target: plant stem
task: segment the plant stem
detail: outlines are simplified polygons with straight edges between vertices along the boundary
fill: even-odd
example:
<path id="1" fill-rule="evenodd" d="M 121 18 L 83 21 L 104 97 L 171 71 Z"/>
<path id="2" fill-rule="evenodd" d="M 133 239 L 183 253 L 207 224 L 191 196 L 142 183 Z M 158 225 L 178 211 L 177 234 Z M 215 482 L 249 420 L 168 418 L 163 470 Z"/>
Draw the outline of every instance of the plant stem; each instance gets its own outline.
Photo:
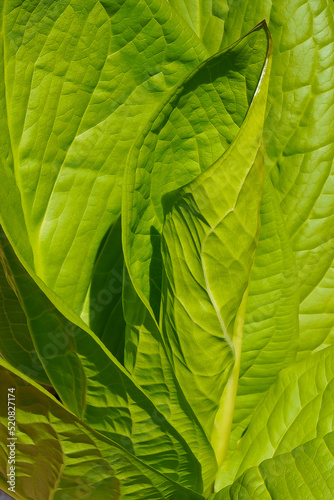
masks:
<path id="1" fill-rule="evenodd" d="M 211 442 L 215 452 L 219 471 L 225 459 L 227 454 L 232 425 L 239 377 L 244 323 L 248 293 L 248 287 L 242 299 L 236 318 L 233 334 L 233 343 L 235 351 L 235 360 L 233 368 L 223 392 L 215 419 L 213 430 L 211 438 Z M 212 486 L 212 492 L 214 492 L 215 480 Z"/>

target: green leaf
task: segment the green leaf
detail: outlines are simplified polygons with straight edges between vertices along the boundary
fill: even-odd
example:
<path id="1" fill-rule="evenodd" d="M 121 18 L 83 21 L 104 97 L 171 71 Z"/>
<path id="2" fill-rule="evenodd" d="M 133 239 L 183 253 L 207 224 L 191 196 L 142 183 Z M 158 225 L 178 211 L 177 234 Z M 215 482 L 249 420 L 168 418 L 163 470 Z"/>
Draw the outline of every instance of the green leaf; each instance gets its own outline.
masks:
<path id="1" fill-rule="evenodd" d="M 124 308 L 127 325 L 124 363 L 132 378 L 150 398 L 160 413 L 171 422 L 173 426 L 185 439 L 201 465 L 204 492 L 210 487 L 217 470 L 217 464 L 214 452 L 209 441 L 196 417 L 195 412 L 185 397 L 167 355 L 160 329 L 156 325 L 148 311 L 136 293 L 126 271 L 125 273 L 124 290 Z"/>
<path id="2" fill-rule="evenodd" d="M 334 316 L 333 285 L 334 229 L 333 218 L 334 211 L 333 188 L 334 133 L 332 125 L 334 118 L 334 84 L 332 76 L 334 61 L 333 45 L 334 41 L 334 3 L 330 0 L 293 0 L 252 2 L 246 1 L 228 0 L 228 12 L 225 16 L 223 48 L 247 32 L 251 27 L 262 19 L 266 18 L 273 38 L 273 62 L 269 89 L 267 113 L 264 130 L 264 141 L 267 168 L 271 170 L 271 175 L 284 216 L 287 230 L 296 259 L 300 289 L 300 359 L 320 347 L 333 344 L 333 320 Z"/>
<path id="3" fill-rule="evenodd" d="M 75 498 L 115 500 L 137 500 L 141 498 L 156 500 L 180 500 L 205 500 L 203 497 L 175 483 L 137 459 L 118 444 L 95 431 L 67 410 L 43 389 L 28 378 L 21 375 L 0 358 L 0 373 L 2 382 L 0 392 L 1 401 L 7 401 L 9 388 L 14 388 L 16 409 L 15 474 L 15 486 L 16 494 L 9 492 L 17 500 L 69 500 Z M 7 484 L 9 469 L 8 459 L 9 449 L 6 445 L 14 442 L 8 440 L 8 430 L 4 423 L 7 418 L 7 405 L 2 404 L 0 408 L 1 420 L 0 431 L 2 446 L 0 450 L 0 485 L 5 490 L 11 485 Z"/>
<path id="4" fill-rule="evenodd" d="M 227 7 L 225 4 L 224 0 L 203 0 L 199 1 L 191 0 L 167 0 L 190 26 L 203 43 L 210 54 L 213 54 L 218 51 L 221 45 L 224 26 L 224 13 L 227 13 Z"/>
<path id="5" fill-rule="evenodd" d="M 0 207 L 5 231 L 24 263 L 80 314 L 86 299 L 96 254 L 105 234 L 120 213 L 123 172 L 128 153 L 137 135 L 145 125 L 151 114 L 179 80 L 206 57 L 207 53 L 197 37 L 165 0 L 134 0 L 118 3 L 111 0 L 72 0 L 19 2 L 8 0 L 1 3 L 0 78 L 1 107 L 0 172 Z"/>
<path id="6" fill-rule="evenodd" d="M 244 120 L 258 84 L 268 51 L 268 34 L 262 23 L 248 35 L 228 49 L 205 61 L 182 82 L 164 102 L 134 145 L 127 168 L 123 202 L 123 244 L 125 261 L 132 281 L 137 292 L 157 320 L 159 316 L 161 279 L 160 238 L 164 216 L 162 205 L 163 196 L 193 180 L 216 161 L 234 140 Z"/>
<path id="7" fill-rule="evenodd" d="M 164 270 L 160 324 L 176 376 L 186 396 L 213 445 L 219 465 L 224 458 L 228 441 L 240 366 L 243 326 L 251 268 L 259 230 L 259 210 L 262 193 L 263 171 L 263 157 L 260 148 L 270 68 L 270 56 L 268 60 L 246 118 L 237 137 L 225 154 L 212 166 L 185 187 L 164 198 L 165 217 L 162 248 Z M 270 43 L 268 39 L 267 48 L 270 54 Z"/>
<path id="8" fill-rule="evenodd" d="M 334 118 L 334 88 L 332 74 L 334 59 L 332 48 L 334 41 L 334 8 L 332 0 L 293 0 L 251 2 L 247 0 L 213 0 L 212 10 L 222 21 L 221 32 L 214 35 L 222 38 L 221 47 L 227 47 L 236 39 L 244 35 L 259 21 L 266 18 L 273 40 L 273 58 L 263 139 L 264 141 L 266 170 L 270 172 L 275 194 L 270 186 L 270 181 L 265 181 L 264 200 L 261 209 L 261 232 L 252 275 L 246 318 L 240 383 L 230 446 L 234 448 L 237 440 L 245 429 L 254 410 L 284 364 L 283 358 L 286 353 L 286 364 L 292 361 L 297 333 L 296 316 L 296 299 L 300 300 L 298 360 L 313 351 L 333 344 L 333 324 L 334 302 L 333 285 L 334 229 L 333 182 L 334 135 L 331 124 Z M 272 210 L 279 229 L 276 238 L 270 234 L 274 229 L 275 220 L 269 219 L 269 195 L 273 204 Z M 192 0 L 182 0 L 188 7 Z M 268 264 L 269 257 L 276 265 Z M 278 246 L 274 251 L 275 239 Z"/>
<path id="9" fill-rule="evenodd" d="M 234 450 L 238 440 L 246 428 L 252 416 L 252 412 L 261 401 L 269 388 L 275 381 L 280 371 L 294 362 L 299 345 L 298 326 L 299 295 L 297 271 L 293 253 L 287 233 L 284 218 L 278 203 L 277 197 L 270 179 L 267 175 L 264 184 L 264 191 L 260 210 L 261 220 L 261 227 L 258 246 L 255 255 L 251 276 L 245 321 L 240 370 L 240 375 L 229 448 Z"/>
<path id="10" fill-rule="evenodd" d="M 270 389 L 262 402 L 253 413 L 252 419 L 246 432 L 238 444 L 238 448 L 225 462 L 219 472 L 215 490 L 218 490 L 231 483 L 250 467 L 257 466 L 266 459 L 290 452 L 298 446 L 312 439 L 324 437 L 328 433 L 334 431 L 334 422 L 333 418 L 334 410 L 333 390 L 334 386 L 334 347 L 328 347 L 310 356 L 304 360 L 282 371 L 276 382 Z"/>
<path id="11" fill-rule="evenodd" d="M 334 41 L 334 6 L 332 0 L 293 0 L 251 2 L 247 0 L 212 0 L 212 11 L 221 19 L 220 32 L 216 32 L 214 36 L 222 39 L 221 47 L 226 47 L 245 34 L 257 23 L 266 18 L 273 40 L 273 59 L 264 132 L 265 159 L 266 169 L 270 171 L 277 198 L 282 210 L 284 223 L 297 266 L 300 301 L 299 322 L 300 341 L 298 359 L 303 358 L 316 349 L 333 345 L 333 316 L 334 312 L 333 275 L 334 240 L 333 223 L 333 171 L 334 139 L 332 123 L 334 118 L 334 87 L 332 75 L 334 56 L 332 48 Z M 257 321 L 253 321 L 251 309 L 245 320 L 245 339 L 262 338 L 265 344 L 264 329 L 259 332 L 258 323 L 265 324 L 267 317 L 266 311 L 261 315 L 261 304 L 265 303 L 268 294 L 267 290 L 262 297 L 258 294 L 259 308 Z M 272 317 L 286 309 L 292 315 L 294 306 L 288 307 L 283 285 L 280 293 L 276 282 L 272 289 L 272 294 L 282 293 Z M 262 368 L 265 372 L 261 386 L 268 380 L 274 380 L 277 369 L 269 373 L 267 363 Z M 265 239 L 260 236 L 258 255 L 267 252 Z M 259 399 L 257 397 L 252 404 L 249 399 L 241 404 L 247 405 L 249 415 Z M 287 321 L 285 328 L 279 327 L 283 338 L 288 338 L 290 326 Z M 267 344 L 273 343 L 272 329 L 267 327 Z M 193 0 L 178 0 L 189 8 Z M 250 298 L 257 287 L 252 278 Z"/>
<path id="12" fill-rule="evenodd" d="M 332 500 L 334 488 L 334 478 L 333 474 L 334 464 L 334 431 L 323 437 L 311 440 L 287 453 L 282 454 L 272 459 L 263 461 L 258 467 L 252 467 L 245 472 L 232 484 L 210 498 L 210 500 L 257 500 L 267 500 L 279 498 L 281 500 L 304 500 L 308 498 L 320 500 Z"/>
<path id="13" fill-rule="evenodd" d="M 49 385 L 50 383 L 41 363 L 33 343 L 25 314 L 15 293 L 15 284 L 10 279 L 10 275 L 6 275 L 5 259 L 3 257 L 3 245 L 8 244 L 0 226 L 0 350 L 1 356 L 23 373 L 44 384 Z"/>
<path id="14" fill-rule="evenodd" d="M 222 100 L 222 117 L 216 119 L 231 120 L 231 116 L 226 111 L 223 105 L 229 106 L 227 98 L 223 95 L 217 99 L 217 90 L 208 83 L 204 86 L 208 74 L 219 91 L 228 86 L 245 93 L 247 109 L 255 90 L 262 96 L 254 99 L 253 124 L 256 131 L 253 142 L 242 142 L 241 147 L 250 150 L 247 166 L 238 146 L 234 147 L 225 164 L 223 160 L 211 168 L 209 176 L 216 170 L 227 168 L 236 169 L 236 176 L 241 186 L 245 175 L 255 159 L 261 140 L 261 115 L 263 120 L 265 105 L 267 74 L 261 91 L 257 86 L 266 59 L 269 41 L 265 26 L 260 26 L 243 40 L 224 53 L 209 61 L 187 79 L 170 102 L 165 103 L 155 122 L 133 153 L 135 163 L 130 162 L 127 173 L 130 177 L 126 187 L 123 222 L 125 259 L 130 261 L 129 270 L 135 289 L 131 291 L 129 286 L 124 298 L 125 316 L 128 325 L 125 364 L 138 382 L 154 398 L 158 399 L 158 394 L 172 394 L 172 400 L 184 406 L 175 387 L 179 384 L 210 440 L 214 416 L 219 406 L 219 401 L 228 371 L 217 386 L 218 399 L 213 406 L 205 400 L 207 408 L 199 408 L 188 395 L 195 379 L 191 375 L 191 385 L 183 373 L 173 373 L 175 362 L 172 358 L 173 370 L 164 350 L 164 343 L 157 327 L 147 315 L 145 307 L 138 305 L 137 294 L 144 299 L 152 311 L 147 299 L 151 297 L 157 317 L 159 308 L 160 294 L 159 275 L 161 271 L 160 242 L 161 225 L 158 216 L 162 209 L 159 205 L 159 200 L 166 198 L 166 189 L 181 182 L 185 184 L 188 172 L 184 172 L 182 176 L 172 177 L 172 170 L 161 169 L 170 163 L 179 171 L 187 167 L 186 157 L 194 170 L 204 166 L 202 162 L 212 159 L 212 149 L 218 145 L 213 141 L 210 150 L 200 136 L 192 139 L 189 132 L 189 141 L 180 141 L 176 136 L 174 145 L 167 147 L 163 140 L 177 126 L 187 130 L 182 123 L 198 127 L 191 114 L 192 101 L 197 102 L 199 98 L 205 99 L 206 92 L 212 92 L 211 100 Z M 248 64 L 257 79 L 247 94 L 244 82 L 223 66 L 224 61 L 250 77 L 242 65 Z M 198 132 L 205 128 L 205 137 L 217 135 L 218 125 L 212 126 L 207 117 L 211 107 L 206 108 L 202 102 L 205 113 L 198 111 L 196 116 L 203 117 L 203 124 L 199 119 Z M 262 188 L 256 183 L 254 204 L 255 216 L 255 232 L 257 232 L 258 211 Z M 200 164 L 189 160 L 192 144 L 195 139 L 202 142 L 198 152 Z M 220 377 L 232 360 L 228 355 L 226 360 L 218 358 Z M 255 247 L 255 239 L 251 241 L 246 282 L 247 287 L 251 262 L 251 254 Z M 245 58 L 251 47 L 255 50 L 255 65 Z M 235 203 L 234 195 L 238 190 L 234 184 L 235 191 L 231 195 L 230 203 Z M 167 411 L 173 411 L 173 404 L 167 404 Z M 222 182 L 223 175 L 217 174 L 217 182 Z M 147 362 L 150 358 L 150 374 L 147 373 Z M 237 300 L 241 300 L 245 290 L 241 290 Z M 244 162 L 238 171 L 238 159 Z M 220 329 L 215 309 L 213 315 Z M 218 343 L 221 349 L 224 340 L 220 338 Z M 148 155 L 148 150 L 153 148 L 155 153 Z M 226 209 L 223 198 L 222 209 Z M 165 329 L 164 318 L 161 327 Z M 150 199 L 147 194 L 151 188 Z M 141 280 L 136 286 L 136 279 Z M 159 217 L 165 218 L 162 212 Z"/>
<path id="15" fill-rule="evenodd" d="M 226 415 L 232 415 L 240 361 L 243 323 L 250 271 L 258 230 L 257 217 L 245 221 L 240 216 L 246 202 L 244 194 L 247 190 L 254 202 L 249 213 L 253 216 L 259 208 L 261 192 L 261 159 L 253 163 L 251 158 L 250 165 L 255 165 L 252 175 L 247 168 L 245 176 L 237 176 L 239 186 L 233 186 L 229 174 L 218 175 L 226 169 L 232 171 L 234 166 L 223 161 L 215 168 L 209 169 L 209 176 L 205 179 L 199 177 L 199 182 L 183 190 L 167 215 L 163 233 L 163 252 L 166 277 L 163 282 L 163 303 L 161 327 L 171 354 L 173 368 L 184 392 L 209 438 L 213 432 L 212 441 L 217 454 L 218 464 L 222 458 L 220 448 L 229 431 L 220 427 L 222 416 L 215 417 L 219 406 L 225 422 L 230 420 Z M 211 204 L 209 193 L 215 185 L 220 187 L 214 198 L 215 207 Z M 224 387 L 229 378 L 227 395 L 222 396 Z M 215 272 L 221 276 L 221 280 L 213 279 Z M 225 199 L 223 194 L 225 190 L 232 194 Z M 230 251 L 237 246 L 238 250 L 236 255 Z M 247 175 L 249 182 L 245 182 Z"/>
<path id="16" fill-rule="evenodd" d="M 123 277 L 123 254 L 121 242 L 121 219 L 119 217 L 106 234 L 96 259 L 92 274 L 90 291 L 86 303 L 89 310 L 82 317 L 94 332 L 102 341 L 107 348 L 113 353 L 122 364 L 124 360 L 125 325 L 122 303 Z"/>
<path id="17" fill-rule="evenodd" d="M 126 371 L 105 347 L 102 343 L 72 311 L 50 290 L 35 276 L 29 276 L 8 244 L 4 248 L 7 270 L 18 294 L 19 299 L 27 317 L 30 331 L 39 357 L 51 383 L 59 395 L 65 407 L 93 428 L 119 444 L 131 453 L 171 479 L 197 491 L 202 491 L 201 466 L 183 435 L 177 432 L 166 417 L 159 412 L 152 402 L 134 382 Z M 184 423 L 184 433 L 188 438 L 189 425 L 187 419 Z"/>
<path id="18" fill-rule="evenodd" d="M 208 495 L 216 472 L 216 459 L 222 465 L 215 484 L 218 498 L 332 498 L 333 484 L 333 255 L 333 229 L 334 85 L 333 81 L 334 7 L 332 0 L 255 1 L 243 0 L 91 0 L 25 1 L 7 0 L 0 3 L 0 217 L 11 245 L 4 244 L 4 274 L 0 274 L 0 352 L 20 369 L 16 372 L 0 357 L 2 380 L 14 380 L 21 370 L 22 457 L 22 498 L 100 498 L 204 499 L 183 486 Z M 260 207 L 263 159 L 260 146 L 268 73 L 261 77 L 267 56 L 267 34 L 263 24 L 230 47 L 265 17 L 273 34 L 274 50 L 263 136 L 265 169 L 263 199 Z M 67 411 L 33 382 L 26 396 L 28 368 L 35 360 L 34 349 L 43 366 L 39 380 L 46 379 L 55 387 Z M 0 453 L 0 484 L 5 488 L 7 449 L 2 445 Z M 40 491 L 36 491 L 33 464 L 44 472 Z M 101 476 L 91 462 L 98 456 L 104 468 Z M 6 443 L 7 431 L 1 423 L 2 443 Z M 124 192 L 122 226 L 120 220 L 122 188 Z M 89 489 L 78 491 L 82 477 Z M 111 460 L 99 449 L 112 450 Z M 32 453 L 41 438 L 38 457 Z"/>

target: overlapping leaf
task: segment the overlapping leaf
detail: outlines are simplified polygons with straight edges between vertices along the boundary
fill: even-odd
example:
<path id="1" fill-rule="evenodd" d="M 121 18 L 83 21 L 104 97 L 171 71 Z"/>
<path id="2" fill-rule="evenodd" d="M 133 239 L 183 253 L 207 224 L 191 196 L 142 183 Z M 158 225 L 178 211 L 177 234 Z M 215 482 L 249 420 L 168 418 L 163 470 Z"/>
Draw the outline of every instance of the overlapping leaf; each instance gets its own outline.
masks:
<path id="1" fill-rule="evenodd" d="M 17 355 L 22 367 L 32 363 L 35 346 L 46 372 L 66 406 L 106 436 L 88 430 L 98 444 L 87 449 L 87 425 L 74 432 L 72 441 L 61 458 L 60 441 L 43 416 L 42 444 L 52 443 L 52 460 L 39 462 L 45 474 L 40 498 L 45 498 L 66 458 L 65 479 L 53 498 L 61 498 L 66 488 L 72 497 L 78 495 L 78 470 L 72 458 L 101 454 L 104 468 L 106 441 L 116 453 L 116 474 L 108 463 L 101 482 L 85 457 L 81 473 L 88 497 L 120 498 L 201 498 L 173 484 L 171 478 L 200 491 L 211 483 L 216 464 L 207 438 L 211 438 L 219 463 L 227 455 L 215 488 L 227 487 L 214 498 L 305 498 L 309 493 L 320 500 L 331 494 L 332 435 L 333 425 L 332 348 L 323 349 L 333 343 L 333 214 L 331 174 L 333 163 L 333 3 L 329 0 L 262 1 L 234 0 L 165 0 L 90 1 L 72 0 L 21 2 L 6 0 L 1 3 L 1 86 L 0 208 L 9 241 L 31 274 L 34 270 L 84 318 L 121 362 L 126 314 L 125 371 L 105 347 L 61 301 L 37 279 L 32 280 L 6 244 L 6 280 L 1 277 L 5 331 L 1 349 L 12 363 Z M 260 189 L 260 155 L 255 161 L 261 118 L 249 119 L 248 107 L 265 94 L 255 95 L 265 55 L 261 26 L 243 40 L 199 66 L 185 81 L 184 76 L 210 54 L 240 38 L 265 17 L 269 21 L 274 41 L 274 56 L 264 133 L 266 174 L 261 212 L 262 229 L 251 275 L 250 269 L 256 244 Z M 122 262 L 119 217 L 123 167 L 133 144 L 126 181 L 123 220 L 125 257 L 133 284 L 125 279 L 123 312 L 120 300 Z M 300 358 L 322 347 L 320 352 L 278 374 L 293 362 L 298 348 Z M 129 452 L 168 475 L 168 479 L 139 463 Z M 235 141 L 242 154 L 225 163 Z M 36 437 L 29 425 L 23 424 L 28 445 Z M 41 390 L 38 401 L 49 409 L 49 399 Z M 230 196 L 233 183 L 241 182 L 236 198 Z M 56 414 L 73 428 L 73 416 Z M 26 472 L 32 471 L 27 452 L 23 461 Z M 218 169 L 209 168 L 227 150 Z M 232 164 L 240 175 L 227 179 Z M 164 221 L 163 260 L 159 243 Z M 237 168 L 247 164 L 250 170 L 246 177 Z M 281 486 L 277 480 L 284 473 L 287 481 Z M 254 143 L 245 156 L 247 140 Z M 14 285 L 20 305 L 7 281 Z M 312 482 L 318 468 L 325 471 Z M 300 343 L 297 321 L 299 301 Z M 125 481 L 126 491 L 120 487 L 120 478 Z"/>
<path id="2" fill-rule="evenodd" d="M 231 485 L 209 498 L 213 500 L 266 500 L 279 498 L 283 500 L 303 500 L 310 498 L 321 500 L 332 500 L 334 488 L 334 433 L 330 432 L 321 438 L 317 438 L 295 448 L 289 453 L 284 453 L 272 459 L 263 461 L 258 467 L 250 468 L 244 473 Z"/>
<path id="3" fill-rule="evenodd" d="M 332 270 L 333 255 L 333 203 L 332 174 L 334 151 L 334 139 L 331 123 L 334 117 L 333 66 L 334 62 L 332 49 L 334 41 L 333 20 L 334 13 L 333 2 L 325 0 L 318 2 L 307 1 L 289 2 L 243 2 L 244 15 L 240 15 L 241 3 L 231 0 L 227 6 L 224 28 L 223 46 L 228 45 L 230 41 L 246 32 L 251 25 L 264 17 L 268 20 L 273 40 L 273 64 L 269 88 L 267 114 L 264 129 L 264 143 L 266 155 L 266 168 L 270 171 L 274 190 L 270 189 L 262 205 L 262 229 L 250 287 L 250 296 L 246 318 L 240 385 L 237 398 L 232 449 L 245 429 L 257 404 L 284 364 L 292 361 L 297 331 L 299 327 L 298 358 L 320 347 L 332 344 L 334 301 Z M 279 204 L 271 212 L 275 217 L 280 232 L 275 249 L 268 238 L 267 207 L 265 203 L 270 195 L 272 205 Z M 299 325 L 296 324 L 297 300 L 299 303 Z M 271 215 L 271 228 L 274 222 Z"/>
<path id="4" fill-rule="evenodd" d="M 180 385 L 209 439 L 222 391 L 228 377 L 234 355 L 228 342 L 239 307 L 248 284 L 252 256 L 256 243 L 259 205 L 262 191 L 260 158 L 243 191 L 252 193 L 252 209 L 253 223 L 248 219 L 239 223 L 249 225 L 249 235 L 245 231 L 244 256 L 235 264 L 245 269 L 239 289 L 234 290 L 236 299 L 230 310 L 228 332 L 224 337 L 216 308 L 211 304 L 211 317 L 206 317 L 205 322 L 212 322 L 208 340 L 202 336 L 203 332 L 193 327 L 177 324 L 178 333 L 187 345 L 189 357 L 198 367 L 186 365 L 186 371 L 181 373 L 168 346 L 177 333 L 169 331 L 174 320 L 172 302 L 161 313 L 161 329 L 165 337 L 164 342 L 158 329 L 137 297 L 143 297 L 149 310 L 153 308 L 157 317 L 159 309 L 161 271 L 160 238 L 161 224 L 159 218 L 164 216 L 158 202 L 160 196 L 166 211 L 167 188 L 176 187 L 190 175 L 186 170 L 188 163 L 194 170 L 206 167 L 208 145 L 203 141 L 200 132 L 208 137 L 224 131 L 218 127 L 220 120 L 231 120 L 231 115 L 225 110 L 231 110 L 228 89 L 233 88 L 236 96 L 247 92 L 250 100 L 255 91 L 259 94 L 251 105 L 252 111 L 246 119 L 248 125 L 253 121 L 252 132 L 256 131 L 248 143 L 246 137 L 250 129 L 246 123 L 227 154 L 208 170 L 207 176 L 200 175 L 194 185 L 203 198 L 211 196 L 199 187 L 203 181 L 209 191 L 217 184 L 215 202 L 221 218 L 233 209 L 246 177 L 255 160 L 260 143 L 265 106 L 268 69 L 263 70 L 268 51 L 269 43 L 265 26 L 261 25 L 231 49 L 210 60 L 195 73 L 178 89 L 175 97 L 163 107 L 154 124 L 148 131 L 144 139 L 133 152 L 133 163 L 129 163 L 128 172 L 130 179 L 125 198 L 123 221 L 125 254 L 136 291 L 129 285 L 125 288 L 124 302 L 126 320 L 129 326 L 127 334 L 125 365 L 141 386 L 145 388 L 156 403 L 166 407 L 165 411 L 172 411 L 173 405 L 164 394 L 172 400 L 177 396 L 174 385 Z M 164 265 L 167 273 L 175 273 L 193 293 L 188 295 L 196 309 L 199 300 L 196 286 L 183 276 L 187 271 L 188 260 L 196 265 L 197 251 L 191 248 L 178 271 L 173 269 L 181 255 L 176 249 L 171 263 L 166 255 L 166 244 L 181 238 L 180 234 L 189 230 L 186 225 L 177 229 L 167 226 L 172 223 L 172 217 L 165 228 Z M 175 127 L 186 134 L 186 123 L 193 125 L 198 135 L 182 141 L 176 136 L 175 144 L 166 145 L 163 139 Z M 222 115 L 213 126 L 207 119 L 211 112 L 204 89 L 203 79 L 212 95 L 210 101 L 221 101 Z M 189 160 L 193 140 L 198 141 L 198 164 Z M 200 103 L 203 98 L 202 108 L 197 108 L 197 114 L 204 118 L 197 123 L 192 121 L 194 103 Z M 199 399 L 195 388 L 200 380 L 205 381 L 204 395 Z M 165 305 L 171 298 L 164 283 L 162 299 Z M 247 75 L 246 81 L 234 75 L 233 66 Z M 246 59 L 249 47 L 259 51 L 252 60 Z M 208 200 L 206 211 L 201 217 L 211 217 L 213 208 Z M 224 247 L 227 236 L 230 240 L 231 234 L 224 234 L 224 244 L 219 240 L 219 248 Z M 199 343 L 205 347 L 205 351 L 198 356 Z M 147 156 L 146 151 L 151 148 L 154 143 L 154 154 Z M 262 69 L 265 75 L 261 87 L 259 81 Z M 185 197 L 192 196 L 192 183 Z M 209 245 L 217 234 L 213 230 Z M 191 348 L 192 342 L 197 350 L 196 355 Z M 173 176 L 174 169 L 183 175 Z M 246 203 L 241 194 L 240 206 Z M 247 151 L 248 159 L 243 156 L 242 150 Z M 166 167 L 169 163 L 174 167 L 170 171 Z M 223 222 L 217 232 L 224 231 Z M 230 70 L 226 72 L 226 64 L 230 64 Z M 247 89 L 247 78 L 252 87 Z M 149 360 L 150 370 L 145 369 Z M 212 348 L 216 339 L 216 351 Z M 167 358 L 164 345 L 167 345 Z"/>
<path id="5" fill-rule="evenodd" d="M 141 498 L 151 500 L 202 500 L 202 496 L 184 488 L 158 473 L 137 459 L 116 442 L 100 434 L 84 423 L 61 405 L 40 386 L 35 385 L 31 379 L 21 376 L 18 371 L 12 368 L 4 361 L 0 359 L 0 373 L 1 377 L 0 396 L 2 401 L 7 400 L 8 388 L 14 389 L 16 408 L 16 430 L 15 453 L 16 457 L 15 470 L 15 493 L 11 493 L 17 500 L 67 500 L 79 498 L 94 500 L 101 498 L 108 500 L 137 500 Z M 8 450 L 6 444 L 14 442 L 7 440 L 8 434 L 6 425 L 7 409 L 6 405 L 0 405 L 1 418 L 0 433 L 1 437 L 0 460 L 0 485 L 7 490 L 8 470 Z"/>
<path id="6" fill-rule="evenodd" d="M 248 35 L 225 51 L 216 55 L 201 65 L 182 82 L 169 97 L 138 139 L 133 148 L 127 168 L 123 207 L 123 242 L 125 261 L 137 292 L 154 316 L 159 318 L 161 275 L 160 237 L 164 218 L 162 200 L 166 194 L 190 182 L 215 162 L 234 140 L 244 120 L 258 84 L 268 51 L 268 38 L 266 28 L 261 24 Z"/>
<path id="7" fill-rule="evenodd" d="M 118 443 L 146 463 L 179 483 L 193 488 L 198 491 L 202 490 L 202 470 L 212 478 L 216 469 L 214 461 L 201 461 L 207 457 L 207 443 L 194 426 L 192 421 L 185 413 L 179 433 L 171 424 L 169 418 L 161 414 L 147 396 L 133 381 L 125 370 L 97 338 L 64 303 L 36 277 L 32 278 L 24 269 L 8 243 L 4 248 L 7 272 L 15 287 L 28 320 L 29 327 L 37 352 L 49 379 L 66 407 L 93 428 Z"/>
<path id="8" fill-rule="evenodd" d="M 7 244 L 5 236 L 0 227 L 0 349 L 1 355 L 21 372 L 44 384 L 49 384 L 49 380 L 40 361 L 32 340 L 28 325 L 26 316 L 14 291 L 7 280 L 5 264 L 3 257 L 2 245 Z M 14 282 L 11 286 L 15 287 Z"/>
<path id="9" fill-rule="evenodd" d="M 334 9 L 332 0 L 265 1 L 257 2 L 235 0 L 211 1 L 211 14 L 220 18 L 221 47 L 225 47 L 244 34 L 262 19 L 266 19 L 273 38 L 273 59 L 264 132 L 266 168 L 271 174 L 274 191 L 270 186 L 270 181 L 266 182 L 262 209 L 262 229 L 250 287 L 245 326 L 245 335 L 239 392 L 234 426 L 235 430 L 232 446 L 244 431 L 252 412 L 285 363 L 275 363 L 275 359 L 283 361 L 283 353 L 287 353 L 286 364 L 293 359 L 293 348 L 289 350 L 289 338 L 293 347 L 297 335 L 296 314 L 296 302 L 300 300 L 299 317 L 299 359 L 309 352 L 333 343 L 333 255 L 333 175 L 334 139 L 332 123 L 334 117 L 333 54 L 334 33 L 333 29 Z M 273 216 L 277 220 L 279 231 L 275 236 Z M 179 0 L 183 5 L 190 8 L 191 0 Z M 203 11 L 195 10 L 199 18 Z M 273 207 L 268 205 L 269 196 Z"/>
<path id="10" fill-rule="evenodd" d="M 274 190 L 268 175 L 264 183 L 264 190 L 260 212 L 261 216 L 261 228 L 258 247 L 256 253 L 251 274 L 250 289 L 247 302 L 241 360 L 241 367 L 231 437 L 229 445 L 230 449 L 234 449 L 238 440 L 247 427 L 252 416 L 252 409 L 258 405 L 268 389 L 275 381 L 281 370 L 293 363 L 299 344 L 298 326 L 299 294 L 296 264 L 286 230 L 286 225 Z"/>
<path id="11" fill-rule="evenodd" d="M 126 272 L 126 278 L 124 292 L 124 302 L 127 324 L 124 365 L 133 378 L 154 403 L 158 411 L 172 423 L 176 430 L 183 434 L 186 420 L 189 419 L 194 430 L 197 434 L 197 440 L 200 446 L 193 447 L 194 451 L 197 447 L 202 467 L 203 491 L 211 487 L 217 468 L 217 464 L 214 452 L 207 437 L 204 433 L 196 415 L 196 410 L 188 402 L 181 388 L 180 382 L 176 376 L 165 349 L 161 332 L 135 291 Z"/>
<path id="12" fill-rule="evenodd" d="M 223 465 L 218 476 L 216 486 L 218 490 L 231 483 L 250 467 L 257 466 L 265 459 L 274 457 L 291 451 L 298 446 L 314 438 L 321 438 L 334 430 L 334 401 L 333 397 L 334 383 L 334 347 L 328 347 L 282 371 L 276 382 L 271 388 L 265 398 L 255 411 L 246 433 L 241 439 L 236 450 Z"/>
<path id="13" fill-rule="evenodd" d="M 334 37 L 334 6 L 332 0 L 323 0 L 316 2 L 309 0 L 273 2 L 243 2 L 244 16 L 240 15 L 240 1 L 232 0 L 228 2 L 228 13 L 225 17 L 223 46 L 227 46 L 262 18 L 267 18 L 274 43 L 273 64 L 268 99 L 268 108 L 264 131 L 264 141 L 267 167 L 271 169 L 273 183 L 285 218 L 287 230 L 296 259 L 300 289 L 300 351 L 306 353 L 320 346 L 332 343 L 331 333 L 333 326 L 333 259 L 334 255 L 333 238 L 333 174 L 334 136 L 332 124 L 334 117 L 334 88 L 333 77 L 334 55 L 333 51 Z"/>
<path id="14" fill-rule="evenodd" d="M 109 230 L 105 237 L 95 262 L 92 274 L 92 279 L 89 296 L 87 298 L 89 308 L 83 318 L 94 332 L 102 341 L 107 348 L 114 354 L 122 364 L 124 359 L 125 325 L 122 303 L 123 279 L 123 253 L 121 241 L 121 219 L 119 217 Z"/>
<path id="15" fill-rule="evenodd" d="M 169 2 L 174 8 L 191 27 L 203 43 L 210 54 L 214 54 L 220 49 L 222 41 L 222 37 L 224 30 L 224 18 L 228 10 L 227 2 L 223 0 L 203 0 L 199 1 L 189 0 L 168 0 Z"/>
<path id="16" fill-rule="evenodd" d="M 1 132 L 0 206 L 5 231 L 26 265 L 78 312 L 82 312 L 89 285 L 95 257 L 105 233 L 119 215 L 124 164 L 134 140 L 160 102 L 179 79 L 206 57 L 207 53 L 198 39 L 165 0 L 135 0 L 116 2 L 109 0 L 61 0 L 54 2 L 43 0 L 20 2 L 6 0 L 1 2 L 1 65 L 0 76 L 1 108 Z"/>
<path id="17" fill-rule="evenodd" d="M 169 348 L 174 370 L 183 390 L 212 442 L 220 463 L 229 433 L 229 426 L 232 416 L 240 362 L 244 316 L 252 261 L 257 242 L 259 226 L 259 210 L 262 193 L 263 171 L 263 160 L 260 148 L 269 74 L 269 69 L 267 64 L 248 114 L 235 141 L 221 158 L 193 182 L 164 200 L 165 214 L 162 251 L 164 262 L 164 273 L 162 295 L 161 327 L 166 344 Z M 224 395 L 223 390 L 229 375 L 230 379 Z"/>

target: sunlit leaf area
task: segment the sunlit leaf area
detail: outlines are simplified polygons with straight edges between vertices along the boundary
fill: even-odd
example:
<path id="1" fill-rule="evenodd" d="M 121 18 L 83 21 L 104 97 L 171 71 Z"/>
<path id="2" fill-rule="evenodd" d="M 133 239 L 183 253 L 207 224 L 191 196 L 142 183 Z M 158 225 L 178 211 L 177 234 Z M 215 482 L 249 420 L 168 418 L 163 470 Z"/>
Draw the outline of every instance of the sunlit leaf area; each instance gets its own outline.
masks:
<path id="1" fill-rule="evenodd" d="M 334 475 L 334 2 L 327 0 L 0 0 L 0 487 L 4 495 L 21 500 L 334 500 Z"/>

